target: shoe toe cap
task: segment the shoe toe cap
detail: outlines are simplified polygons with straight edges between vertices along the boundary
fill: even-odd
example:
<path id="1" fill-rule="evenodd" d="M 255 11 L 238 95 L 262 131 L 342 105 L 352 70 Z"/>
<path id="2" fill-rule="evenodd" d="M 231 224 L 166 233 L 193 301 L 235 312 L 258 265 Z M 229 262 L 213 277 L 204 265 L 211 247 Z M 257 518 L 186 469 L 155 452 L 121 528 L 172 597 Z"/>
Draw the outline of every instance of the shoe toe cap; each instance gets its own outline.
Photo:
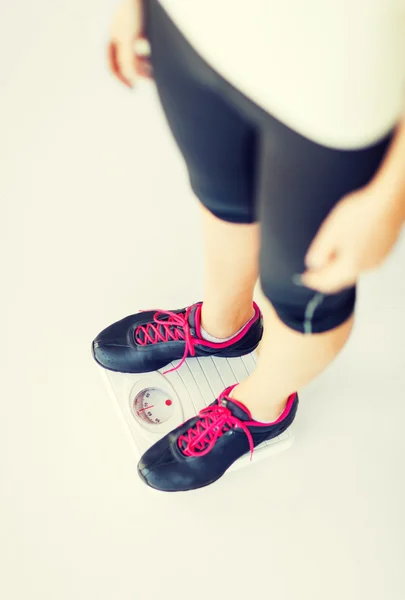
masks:
<path id="1" fill-rule="evenodd" d="M 92 349 L 93 357 L 100 366 L 110 370 L 121 371 L 125 371 L 127 364 L 127 347 L 101 342 L 96 339 L 92 344 Z"/>
<path id="2" fill-rule="evenodd" d="M 128 355 L 130 350 L 130 346 L 128 338 L 131 331 L 131 323 L 127 318 L 111 325 L 99 333 L 92 343 L 92 351 L 94 358 L 98 364 L 105 368 L 113 370 L 125 370 L 128 365 Z"/>
<path id="3" fill-rule="evenodd" d="M 148 486 L 160 491 L 169 491 L 167 492 L 182 491 L 189 488 L 185 479 L 187 470 L 186 465 L 180 465 L 174 453 L 168 436 L 165 436 L 144 453 L 138 464 L 138 473 L 141 478 Z"/>

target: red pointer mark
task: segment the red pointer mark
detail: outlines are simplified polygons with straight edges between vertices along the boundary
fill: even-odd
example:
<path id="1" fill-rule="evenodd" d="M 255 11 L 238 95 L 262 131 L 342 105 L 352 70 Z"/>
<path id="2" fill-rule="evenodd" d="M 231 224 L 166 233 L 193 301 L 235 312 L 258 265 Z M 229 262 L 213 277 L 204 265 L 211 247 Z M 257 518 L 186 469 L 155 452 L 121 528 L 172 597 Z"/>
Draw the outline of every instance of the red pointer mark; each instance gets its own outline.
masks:
<path id="1" fill-rule="evenodd" d="M 150 406 L 145 407 L 137 411 L 138 416 L 139 414 L 140 413 L 151 408 L 154 408 L 154 405 L 150 405 Z"/>

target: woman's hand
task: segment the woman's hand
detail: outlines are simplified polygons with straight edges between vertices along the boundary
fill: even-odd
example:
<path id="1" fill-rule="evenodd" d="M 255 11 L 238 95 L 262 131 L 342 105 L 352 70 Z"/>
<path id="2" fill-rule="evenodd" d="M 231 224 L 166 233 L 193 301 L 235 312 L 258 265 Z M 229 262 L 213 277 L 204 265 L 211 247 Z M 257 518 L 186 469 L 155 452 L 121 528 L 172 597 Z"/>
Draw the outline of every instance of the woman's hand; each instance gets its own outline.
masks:
<path id="1" fill-rule="evenodd" d="M 133 89 L 138 76 L 150 78 L 152 74 L 150 60 L 150 50 L 149 45 L 143 34 L 143 25 L 142 4 L 141 0 L 123 0 L 117 8 L 113 17 L 110 33 L 110 40 L 108 46 L 108 59 L 111 72 L 123 83 Z"/>
<path id="2" fill-rule="evenodd" d="M 399 235 L 403 224 L 403 218 L 395 207 L 398 203 L 392 202 L 386 193 L 375 185 L 371 184 L 352 193 L 341 200 L 323 223 L 306 256 L 307 271 L 300 277 L 304 285 L 324 293 L 335 293 L 354 284 L 362 272 L 379 266 L 389 254 Z"/>

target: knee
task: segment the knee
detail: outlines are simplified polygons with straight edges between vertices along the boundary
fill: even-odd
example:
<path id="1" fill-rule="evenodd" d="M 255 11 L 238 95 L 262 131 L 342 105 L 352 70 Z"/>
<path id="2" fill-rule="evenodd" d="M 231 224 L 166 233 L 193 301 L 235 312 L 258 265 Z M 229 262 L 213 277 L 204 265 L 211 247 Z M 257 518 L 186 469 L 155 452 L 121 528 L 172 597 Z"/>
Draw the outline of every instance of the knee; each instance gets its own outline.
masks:
<path id="1" fill-rule="evenodd" d="M 350 288 L 333 295 L 323 294 L 302 286 L 294 284 L 292 277 L 273 277 L 271 273 L 261 273 L 261 282 L 263 293 L 271 303 L 277 313 L 280 320 L 290 328 L 303 334 L 322 333 L 334 329 L 348 320 L 354 310 L 356 299 L 356 288 Z"/>

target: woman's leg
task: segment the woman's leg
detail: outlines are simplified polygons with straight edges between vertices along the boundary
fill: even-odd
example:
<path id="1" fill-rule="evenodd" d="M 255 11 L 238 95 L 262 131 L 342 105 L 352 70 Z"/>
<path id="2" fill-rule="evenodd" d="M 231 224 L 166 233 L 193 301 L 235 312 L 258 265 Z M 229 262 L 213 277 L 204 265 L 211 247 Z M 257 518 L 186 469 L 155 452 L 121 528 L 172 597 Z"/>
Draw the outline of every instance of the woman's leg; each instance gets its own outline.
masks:
<path id="1" fill-rule="evenodd" d="M 227 102 L 217 84 L 219 78 L 204 62 L 166 15 L 158 2 L 148 3 L 148 36 L 151 42 L 153 68 L 159 96 L 172 133 L 186 162 L 193 191 L 200 200 L 203 221 L 205 286 L 202 314 L 202 326 L 207 333 L 217 338 L 227 338 L 240 329 L 253 315 L 253 290 L 258 278 L 259 244 L 259 229 L 254 213 L 257 141 L 256 129 L 252 122 Z"/>
<path id="2" fill-rule="evenodd" d="M 204 246 L 204 279 L 205 283 L 204 298 L 202 309 L 202 327 L 210 334 L 218 338 L 226 338 L 231 336 L 239 330 L 254 314 L 253 303 L 253 296 L 254 288 L 258 278 L 259 246 L 259 224 L 238 224 L 230 223 L 220 220 L 201 205 L 203 226 Z"/>
<path id="3" fill-rule="evenodd" d="M 287 397 L 307 384 L 326 368 L 343 347 L 351 331 L 353 318 L 336 328 L 321 334 L 306 335 L 289 328 L 280 320 L 270 302 L 266 298 L 261 304 L 264 320 L 265 332 L 260 348 L 260 355 L 257 368 L 249 378 L 234 389 L 233 396 L 246 405 L 257 420 L 270 421 L 275 420 L 283 410 Z M 204 237 L 205 289 L 202 317 L 202 325 L 207 332 L 219 338 L 229 337 L 244 325 L 254 313 L 252 306 L 254 288 L 258 278 L 258 264 L 260 237 L 258 224 L 235 224 L 221 221 L 202 206 L 202 213 Z"/>
<path id="4" fill-rule="evenodd" d="M 234 389 L 233 396 L 243 403 L 250 409 L 256 420 L 269 421 L 275 420 L 282 411 L 289 395 L 307 384 L 326 368 L 343 347 L 350 333 L 353 322 L 351 318 L 335 329 L 320 334 L 306 335 L 293 330 L 283 323 L 268 300 L 264 299 L 261 303 L 265 330 L 260 349 L 260 355 L 257 368 L 249 378 Z M 229 337 L 244 325 L 253 314 L 252 304 L 254 288 L 258 278 L 259 237 L 259 224 L 235 224 L 221 221 L 202 206 L 203 231 L 204 235 L 205 291 L 202 313 L 202 327 L 217 338 Z"/>

